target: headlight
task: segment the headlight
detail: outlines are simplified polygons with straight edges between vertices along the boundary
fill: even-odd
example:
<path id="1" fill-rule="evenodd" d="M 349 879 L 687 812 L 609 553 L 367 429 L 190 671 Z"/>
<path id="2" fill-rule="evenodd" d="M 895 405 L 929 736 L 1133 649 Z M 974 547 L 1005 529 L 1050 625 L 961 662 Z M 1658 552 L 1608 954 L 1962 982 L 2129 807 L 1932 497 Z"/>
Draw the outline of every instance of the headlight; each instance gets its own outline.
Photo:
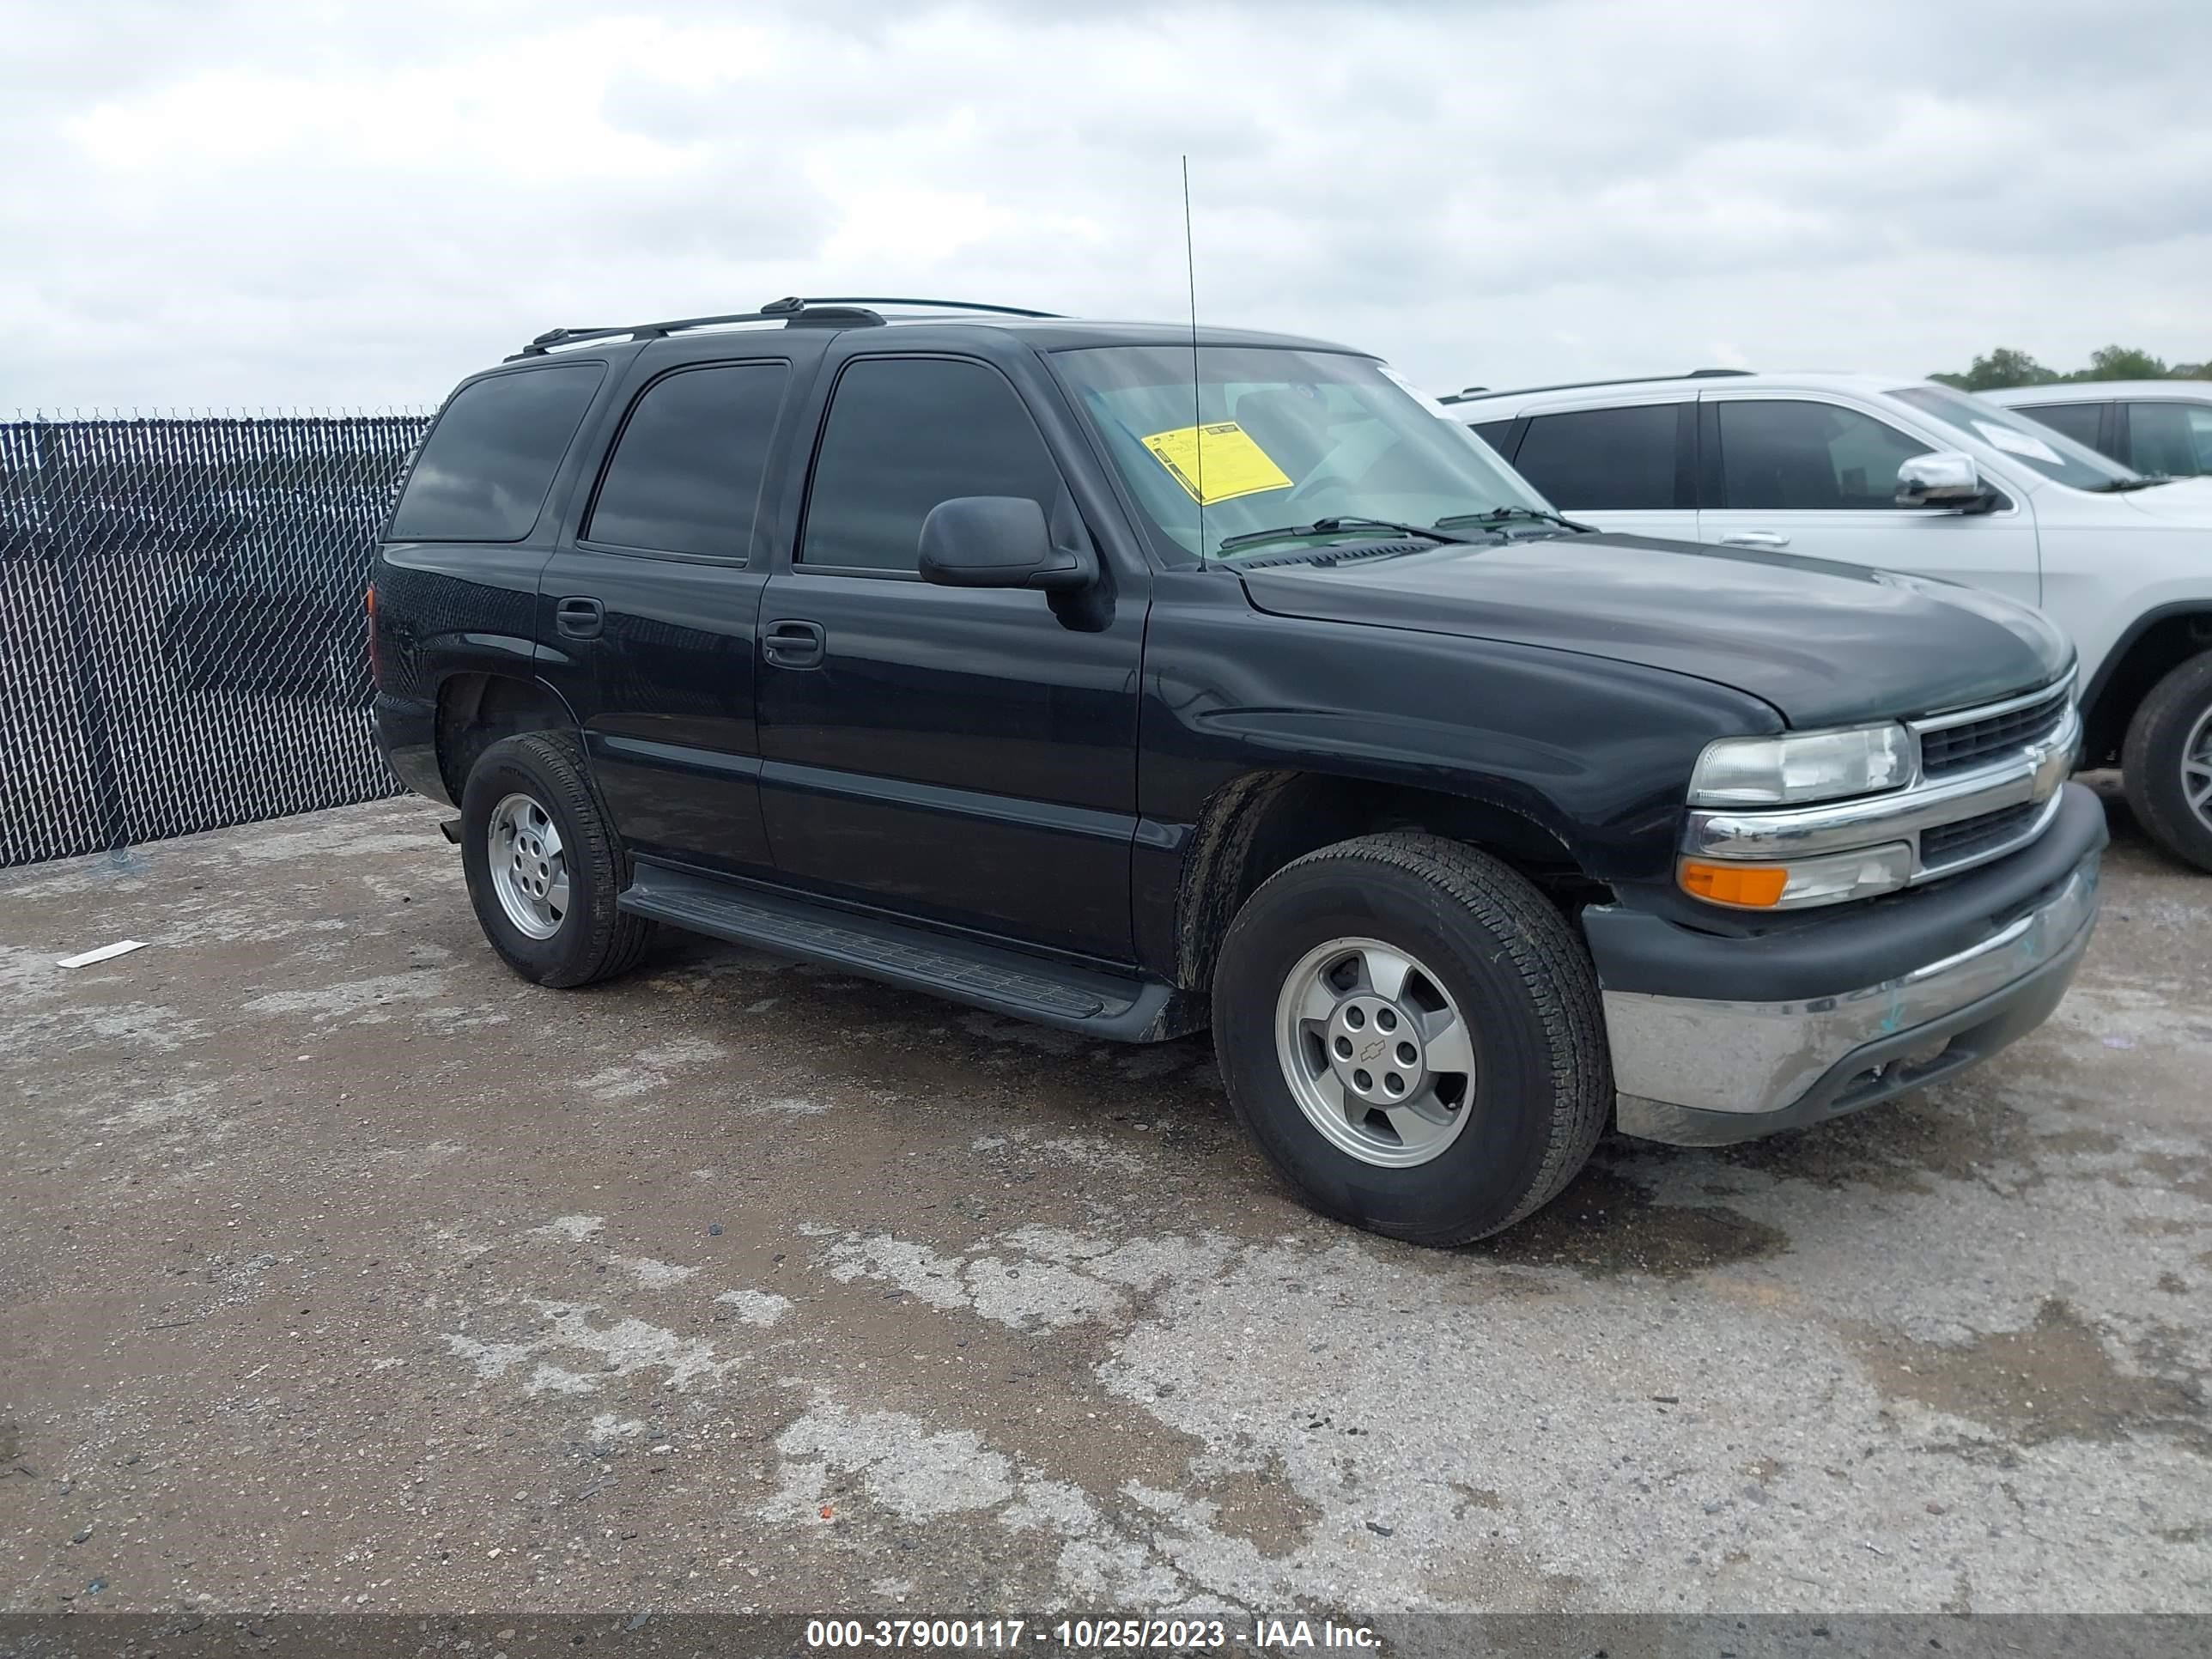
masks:
<path id="1" fill-rule="evenodd" d="M 1908 782 L 1913 768 L 1914 740 L 1905 726 L 1893 723 L 1822 732 L 1722 739 L 1706 745 L 1695 768 L 1690 790 L 1691 804 L 1701 806 L 1757 806 L 1828 800 L 1881 792 Z"/>
<path id="2" fill-rule="evenodd" d="M 1909 884 L 1914 866 L 1911 848 L 1901 842 L 1863 849 L 1767 864 L 1753 864 L 1689 859 L 1682 860 L 1677 876 L 1683 890 L 1711 902 L 1744 909 L 1780 909 L 1837 903 L 1896 890 Z"/>

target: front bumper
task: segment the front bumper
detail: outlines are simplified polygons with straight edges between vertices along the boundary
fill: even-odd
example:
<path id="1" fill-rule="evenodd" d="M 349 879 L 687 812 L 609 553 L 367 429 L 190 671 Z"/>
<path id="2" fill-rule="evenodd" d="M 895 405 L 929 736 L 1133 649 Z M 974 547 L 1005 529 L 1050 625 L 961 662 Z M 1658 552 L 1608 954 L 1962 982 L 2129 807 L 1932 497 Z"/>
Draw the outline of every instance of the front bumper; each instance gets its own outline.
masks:
<path id="1" fill-rule="evenodd" d="M 1893 908 L 1756 941 L 1689 935 L 1686 941 L 1655 941 L 1646 927 L 1619 957 L 1624 980 L 1648 979 L 1655 951 L 1679 955 L 1667 991 L 1624 988 L 1607 970 L 1607 918 L 1594 913 L 1589 933 L 1598 963 L 1618 1096 L 1619 1127 L 1630 1135 L 1681 1145 L 1721 1146 L 1827 1120 L 1952 1075 L 1988 1057 L 2042 1023 L 2060 1001 L 2086 949 L 2097 915 L 2099 868 L 2106 837 L 2101 802 L 2072 784 L 2051 828 L 2039 845 L 1942 888 L 1891 902 Z M 1914 962 L 1887 962 L 1877 977 L 1853 975 L 1832 991 L 1819 984 L 1824 958 L 1830 970 L 1880 960 L 1883 951 L 1868 925 L 1943 945 Z M 1785 1000 L 1742 996 L 1742 969 L 1729 947 L 1765 959 L 1766 986 L 1789 993 Z M 1709 984 L 1697 969 L 1700 958 L 1717 964 Z"/>

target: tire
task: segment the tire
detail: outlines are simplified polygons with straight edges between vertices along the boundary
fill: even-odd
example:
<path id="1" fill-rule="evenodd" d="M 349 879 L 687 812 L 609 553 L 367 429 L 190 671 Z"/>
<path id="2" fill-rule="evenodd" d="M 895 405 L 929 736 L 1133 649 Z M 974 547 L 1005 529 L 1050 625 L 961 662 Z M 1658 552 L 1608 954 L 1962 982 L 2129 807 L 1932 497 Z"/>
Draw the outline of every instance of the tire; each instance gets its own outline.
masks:
<path id="1" fill-rule="evenodd" d="M 1613 1087 L 1595 971 L 1569 925 L 1529 883 L 1495 859 L 1465 845 L 1425 834 L 1392 831 L 1345 842 L 1307 855 L 1275 873 L 1243 906 L 1224 941 L 1212 982 L 1213 1033 L 1228 1093 L 1237 1118 L 1310 1206 L 1331 1218 L 1421 1245 L 1458 1246 L 1508 1228 L 1558 1195 L 1585 1164 L 1612 1114 Z M 1384 1036 L 1380 1065 L 1395 1064 L 1396 1036 L 1414 1022 L 1430 1042 L 1404 1074 L 1351 1068 Z M 1384 1089 L 1395 1079 L 1409 1091 L 1352 1121 L 1356 1086 Z M 1362 979 L 1386 989 L 1394 956 L 1411 963 L 1395 998 L 1369 996 Z M 1329 1066 L 1347 1127 L 1328 1121 L 1331 1085 L 1316 1075 L 1321 1064 Z M 1328 1052 L 1357 1037 L 1358 1046 L 1332 1061 Z M 1463 1049 L 1448 1040 L 1453 1023 L 1468 1037 Z"/>
<path id="2" fill-rule="evenodd" d="M 550 732 L 502 738 L 485 750 L 468 774 L 461 800 L 461 848 L 467 889 L 483 933 L 512 970 L 528 981 L 551 988 L 577 988 L 619 975 L 637 965 L 653 939 L 653 924 L 619 910 L 615 901 L 629 878 L 629 859 L 592 784 L 574 740 Z M 507 891 L 494 870 L 494 820 L 500 821 Z"/>
<path id="3" fill-rule="evenodd" d="M 2142 828 L 2165 850 L 2201 870 L 2212 872 L 2212 652 L 2203 652 L 2171 670 L 2145 697 L 2130 720 L 2123 750 L 2124 788 L 2129 803 Z"/>

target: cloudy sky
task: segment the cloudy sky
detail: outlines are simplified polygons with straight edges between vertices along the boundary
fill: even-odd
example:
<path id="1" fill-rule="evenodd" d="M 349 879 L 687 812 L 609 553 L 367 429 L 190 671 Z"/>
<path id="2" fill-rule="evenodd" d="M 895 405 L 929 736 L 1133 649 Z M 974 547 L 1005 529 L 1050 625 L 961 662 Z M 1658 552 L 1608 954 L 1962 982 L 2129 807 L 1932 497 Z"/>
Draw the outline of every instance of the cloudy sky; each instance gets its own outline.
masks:
<path id="1" fill-rule="evenodd" d="M 1100 315 L 1180 317 L 1185 304 L 1178 155 L 1192 159 L 1200 313 L 1206 320 L 1314 332 L 1378 349 L 1431 389 L 1740 364 L 1929 371 L 2002 342 L 2068 367 L 2112 339 L 2192 362 L 2212 355 L 2212 3 L 2192 0 L 1402 0 L 1352 6 L 812 0 L 808 4 L 568 0 L 0 0 L 0 309 L 13 322 L 0 407 L 418 404 L 544 328 L 744 308 L 787 292 L 948 295 Z"/>

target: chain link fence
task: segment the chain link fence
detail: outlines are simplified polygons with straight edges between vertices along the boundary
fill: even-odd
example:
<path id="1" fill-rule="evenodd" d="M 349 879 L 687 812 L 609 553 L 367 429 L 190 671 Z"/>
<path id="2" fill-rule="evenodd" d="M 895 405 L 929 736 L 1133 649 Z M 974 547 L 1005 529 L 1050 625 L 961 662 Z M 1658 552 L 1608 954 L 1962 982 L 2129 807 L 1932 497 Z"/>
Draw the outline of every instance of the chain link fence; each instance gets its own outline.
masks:
<path id="1" fill-rule="evenodd" d="M 373 542 L 404 460 L 429 422 L 427 411 L 252 417 L 36 419 L 0 423 L 0 867 L 85 853 L 401 793 L 370 737 L 364 599 Z"/>

